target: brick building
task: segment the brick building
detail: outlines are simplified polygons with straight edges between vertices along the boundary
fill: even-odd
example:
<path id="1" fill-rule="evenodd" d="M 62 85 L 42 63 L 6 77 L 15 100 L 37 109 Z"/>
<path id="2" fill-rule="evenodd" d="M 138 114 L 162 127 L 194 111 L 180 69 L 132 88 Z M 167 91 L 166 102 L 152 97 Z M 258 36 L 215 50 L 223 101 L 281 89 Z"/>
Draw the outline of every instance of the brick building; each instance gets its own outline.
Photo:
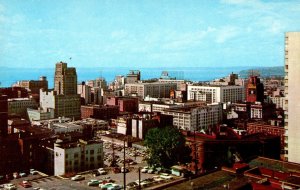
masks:
<path id="1" fill-rule="evenodd" d="M 250 134 L 260 133 L 264 133 L 275 136 L 279 136 L 281 140 L 281 148 L 283 151 L 284 147 L 284 135 L 285 131 L 284 127 L 276 126 L 264 123 L 265 122 L 250 122 L 252 123 L 247 123 L 247 133 Z"/>
<path id="2" fill-rule="evenodd" d="M 81 106 L 81 117 L 82 119 L 89 118 L 93 118 L 97 119 L 108 120 L 113 118 L 117 118 L 117 117 L 119 114 L 119 106 L 110 106 L 94 105 L 90 105 L 88 106 Z"/>
<path id="3" fill-rule="evenodd" d="M 276 159 L 279 159 L 280 155 L 280 138 L 275 136 L 268 135 L 260 133 L 258 134 L 253 134 L 242 137 L 235 133 L 232 129 L 228 128 L 224 128 L 215 134 L 217 135 L 207 135 L 198 133 L 194 134 L 190 132 L 183 132 L 186 136 L 187 144 L 189 144 L 192 150 L 191 154 L 195 162 L 193 162 L 189 165 L 189 169 L 193 171 L 202 172 L 213 169 L 217 167 L 224 166 L 229 166 L 236 162 L 237 162 L 258 156 L 263 156 Z"/>
<path id="4" fill-rule="evenodd" d="M 138 98 L 130 97 L 107 97 L 107 105 L 115 106 L 119 106 L 119 111 L 122 112 L 126 112 L 137 113 L 138 111 Z"/>

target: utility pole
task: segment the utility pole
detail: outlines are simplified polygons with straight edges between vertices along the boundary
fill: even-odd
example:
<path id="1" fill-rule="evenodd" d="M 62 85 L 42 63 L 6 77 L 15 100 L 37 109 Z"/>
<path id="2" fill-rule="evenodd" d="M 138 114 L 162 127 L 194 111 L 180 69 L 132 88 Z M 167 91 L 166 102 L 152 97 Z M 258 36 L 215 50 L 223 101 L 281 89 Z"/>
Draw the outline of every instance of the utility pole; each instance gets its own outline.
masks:
<path id="1" fill-rule="evenodd" d="M 139 180 L 138 189 L 141 190 L 141 168 L 140 167 L 138 168 Z"/>

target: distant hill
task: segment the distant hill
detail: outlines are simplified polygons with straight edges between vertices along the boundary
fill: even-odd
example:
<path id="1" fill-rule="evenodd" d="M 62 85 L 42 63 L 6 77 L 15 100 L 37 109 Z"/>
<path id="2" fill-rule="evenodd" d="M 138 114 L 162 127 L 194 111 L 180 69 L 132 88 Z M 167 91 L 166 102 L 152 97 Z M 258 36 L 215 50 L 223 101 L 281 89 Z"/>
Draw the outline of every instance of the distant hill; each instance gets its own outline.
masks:
<path id="1" fill-rule="evenodd" d="M 239 73 L 239 74 L 241 77 L 242 78 L 247 78 L 249 74 L 253 70 L 255 73 L 257 70 L 262 78 L 271 77 L 275 77 L 273 76 L 280 77 L 284 77 L 285 73 L 284 70 L 284 66 L 277 66 L 275 67 L 258 67 L 250 69 L 245 70 L 241 70 Z"/>

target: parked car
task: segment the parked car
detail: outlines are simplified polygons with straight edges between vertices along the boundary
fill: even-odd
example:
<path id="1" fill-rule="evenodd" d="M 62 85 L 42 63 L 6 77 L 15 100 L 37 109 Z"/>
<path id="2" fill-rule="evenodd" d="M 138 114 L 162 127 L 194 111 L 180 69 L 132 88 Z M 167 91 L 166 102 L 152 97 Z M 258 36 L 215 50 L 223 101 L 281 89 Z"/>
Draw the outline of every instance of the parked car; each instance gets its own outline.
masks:
<path id="1" fill-rule="evenodd" d="M 121 185 L 112 183 L 108 183 L 104 184 L 100 184 L 99 187 L 103 190 L 121 190 L 123 187 Z"/>
<path id="2" fill-rule="evenodd" d="M 92 179 L 86 184 L 89 186 L 98 186 L 102 181 L 97 180 L 93 179 Z"/>
<path id="3" fill-rule="evenodd" d="M 35 175 L 39 173 L 34 169 L 30 169 L 30 174 Z"/>
<path id="4" fill-rule="evenodd" d="M 121 171 L 122 173 L 126 173 L 130 171 L 126 168 L 122 167 L 121 166 Z"/>
<path id="5" fill-rule="evenodd" d="M 15 179 L 20 178 L 20 174 L 19 176 L 18 172 L 14 172 L 13 175 L 14 180 Z"/>
<path id="6" fill-rule="evenodd" d="M 28 175 L 24 172 L 22 172 L 18 174 L 20 175 L 18 176 L 22 177 L 26 177 Z"/>
<path id="7" fill-rule="evenodd" d="M 155 172 L 155 169 L 151 168 L 149 168 L 147 172 L 147 173 L 152 174 Z"/>
<path id="8" fill-rule="evenodd" d="M 105 168 L 99 168 L 98 171 L 100 175 L 106 175 L 108 173 L 103 169 Z"/>
<path id="9" fill-rule="evenodd" d="M 149 167 L 146 166 L 142 168 L 141 171 L 143 173 L 147 173 L 147 172 L 149 168 Z"/>
<path id="10" fill-rule="evenodd" d="M 17 188 L 14 184 L 8 183 L 9 184 L 4 184 L 4 189 L 11 190 L 16 190 Z"/>
<path id="11" fill-rule="evenodd" d="M 134 161 L 133 161 L 128 164 L 132 165 L 136 165 L 138 163 Z"/>
<path id="12" fill-rule="evenodd" d="M 27 188 L 32 187 L 31 183 L 28 181 L 23 181 L 19 184 L 25 188 Z"/>
<path id="13" fill-rule="evenodd" d="M 118 167 L 114 167 L 113 170 L 114 173 L 120 173 L 121 171 L 122 170 Z"/>
<path id="14" fill-rule="evenodd" d="M 81 175 L 76 175 L 70 179 L 73 181 L 77 181 L 86 179 L 85 178 L 85 177 Z"/>
<path id="15" fill-rule="evenodd" d="M 94 177 L 99 176 L 101 174 L 97 171 L 99 170 L 93 170 L 92 173 Z"/>
<path id="16" fill-rule="evenodd" d="M 161 173 L 160 176 L 163 180 L 164 179 L 168 180 L 173 179 L 173 177 L 166 173 Z"/>

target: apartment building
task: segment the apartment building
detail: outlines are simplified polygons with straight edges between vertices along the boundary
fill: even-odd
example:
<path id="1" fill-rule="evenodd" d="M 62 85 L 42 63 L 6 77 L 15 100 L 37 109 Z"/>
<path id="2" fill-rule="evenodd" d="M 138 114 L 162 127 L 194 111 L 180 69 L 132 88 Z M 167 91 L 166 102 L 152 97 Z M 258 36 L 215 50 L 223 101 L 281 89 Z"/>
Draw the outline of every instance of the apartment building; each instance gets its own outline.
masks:
<path id="1" fill-rule="evenodd" d="M 291 162 L 300 163 L 300 150 L 299 146 L 300 142 L 300 129 L 298 125 L 298 120 L 300 116 L 300 106 L 299 95 L 300 87 L 299 85 L 300 81 L 300 77 L 299 73 L 300 69 L 300 32 L 287 32 L 285 35 L 285 95 L 286 99 L 285 106 L 285 131 L 285 159 Z"/>

